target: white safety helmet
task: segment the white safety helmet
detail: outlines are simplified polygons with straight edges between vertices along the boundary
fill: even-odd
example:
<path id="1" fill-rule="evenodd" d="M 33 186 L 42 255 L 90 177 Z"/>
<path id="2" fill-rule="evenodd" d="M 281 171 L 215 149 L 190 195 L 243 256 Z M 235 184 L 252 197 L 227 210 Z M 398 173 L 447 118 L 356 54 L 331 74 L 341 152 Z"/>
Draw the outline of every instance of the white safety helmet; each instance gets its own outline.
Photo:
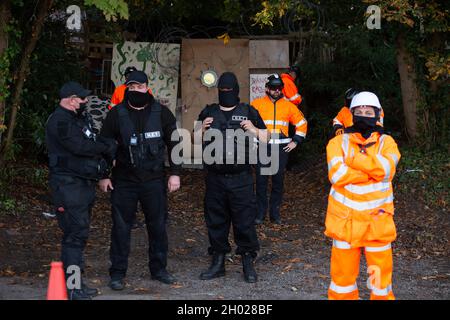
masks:
<path id="1" fill-rule="evenodd" d="M 351 102 L 350 109 L 351 110 L 359 106 L 371 106 L 381 110 L 382 108 L 378 98 L 375 94 L 371 92 L 364 91 L 357 94 L 353 97 Z"/>

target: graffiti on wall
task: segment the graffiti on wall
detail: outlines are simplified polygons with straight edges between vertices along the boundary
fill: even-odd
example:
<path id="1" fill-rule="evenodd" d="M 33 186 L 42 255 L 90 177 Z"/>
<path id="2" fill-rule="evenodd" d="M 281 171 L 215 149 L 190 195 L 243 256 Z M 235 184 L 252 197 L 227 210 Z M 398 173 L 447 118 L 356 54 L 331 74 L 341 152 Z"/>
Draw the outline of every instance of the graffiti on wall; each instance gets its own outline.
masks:
<path id="1" fill-rule="evenodd" d="M 111 78 L 116 87 L 125 81 L 123 74 L 125 70 L 128 66 L 133 66 L 140 70 L 145 71 L 149 78 L 149 86 L 159 101 L 170 109 L 175 114 L 176 104 L 177 106 L 178 79 L 180 59 L 180 44 L 153 43 L 145 42 L 127 42 L 113 44 L 113 52 Z"/>

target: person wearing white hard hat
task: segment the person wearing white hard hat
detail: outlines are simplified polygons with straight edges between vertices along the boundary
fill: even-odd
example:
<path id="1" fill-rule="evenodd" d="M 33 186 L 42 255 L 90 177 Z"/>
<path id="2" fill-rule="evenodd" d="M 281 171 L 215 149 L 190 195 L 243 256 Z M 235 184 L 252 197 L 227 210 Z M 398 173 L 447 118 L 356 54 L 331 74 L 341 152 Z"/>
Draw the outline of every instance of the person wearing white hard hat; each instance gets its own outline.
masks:
<path id="1" fill-rule="evenodd" d="M 331 281 L 328 291 L 328 298 L 333 300 L 350 299 L 360 299 L 357 284 L 361 249 L 365 252 L 369 275 L 370 299 L 395 300 L 392 288 L 393 261 L 391 244 L 396 238 L 396 227 L 393 219 L 394 211 L 392 181 L 401 155 L 393 138 L 383 133 L 383 128 L 376 125 L 382 109 L 378 97 L 372 92 L 361 92 L 353 97 L 350 107 L 353 117 L 353 126 L 344 130 L 344 134 L 339 135 L 330 140 L 327 147 L 328 175 L 332 185 L 328 199 L 325 235 L 333 240 L 330 271 Z"/>

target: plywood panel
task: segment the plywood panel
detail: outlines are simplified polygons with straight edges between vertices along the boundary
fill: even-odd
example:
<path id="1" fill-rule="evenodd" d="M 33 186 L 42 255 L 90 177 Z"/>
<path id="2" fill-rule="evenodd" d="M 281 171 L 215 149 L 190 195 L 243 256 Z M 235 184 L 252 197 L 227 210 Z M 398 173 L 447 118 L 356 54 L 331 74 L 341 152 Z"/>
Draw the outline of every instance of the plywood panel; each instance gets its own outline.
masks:
<path id="1" fill-rule="evenodd" d="M 201 110 L 207 105 L 218 101 L 217 88 L 208 88 L 202 85 L 200 78 L 202 71 L 212 69 L 219 75 L 226 71 L 230 71 L 235 73 L 238 79 L 240 87 L 240 97 L 243 102 L 249 102 L 249 77 L 248 73 L 249 67 L 249 40 L 245 39 L 232 39 L 225 45 L 222 40 L 214 39 L 183 39 L 181 53 L 181 93 L 182 103 L 184 107 L 182 117 L 182 127 L 191 130 Z"/>
<path id="2" fill-rule="evenodd" d="M 287 68 L 289 65 L 289 40 L 251 40 L 249 43 L 249 67 L 253 69 L 258 68 Z"/>

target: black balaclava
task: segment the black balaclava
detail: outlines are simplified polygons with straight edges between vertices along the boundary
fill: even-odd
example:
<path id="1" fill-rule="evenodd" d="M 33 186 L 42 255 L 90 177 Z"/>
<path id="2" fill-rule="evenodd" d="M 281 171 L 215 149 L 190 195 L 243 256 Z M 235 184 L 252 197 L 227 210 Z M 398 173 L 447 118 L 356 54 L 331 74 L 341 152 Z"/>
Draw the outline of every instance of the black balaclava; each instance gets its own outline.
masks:
<path id="1" fill-rule="evenodd" d="M 355 131 L 361 133 L 362 136 L 367 139 L 372 133 L 373 132 L 377 130 L 377 122 L 379 119 L 379 111 L 377 108 L 373 108 L 375 109 L 375 117 L 371 118 L 370 117 L 358 116 L 353 114 L 353 127 Z"/>
<path id="2" fill-rule="evenodd" d="M 238 104 L 240 100 L 239 97 L 239 85 L 236 77 L 234 73 L 230 72 L 224 72 L 220 77 L 218 81 L 218 86 L 219 104 L 224 107 L 232 107 Z M 233 89 L 228 91 L 222 91 L 219 89 Z"/>

